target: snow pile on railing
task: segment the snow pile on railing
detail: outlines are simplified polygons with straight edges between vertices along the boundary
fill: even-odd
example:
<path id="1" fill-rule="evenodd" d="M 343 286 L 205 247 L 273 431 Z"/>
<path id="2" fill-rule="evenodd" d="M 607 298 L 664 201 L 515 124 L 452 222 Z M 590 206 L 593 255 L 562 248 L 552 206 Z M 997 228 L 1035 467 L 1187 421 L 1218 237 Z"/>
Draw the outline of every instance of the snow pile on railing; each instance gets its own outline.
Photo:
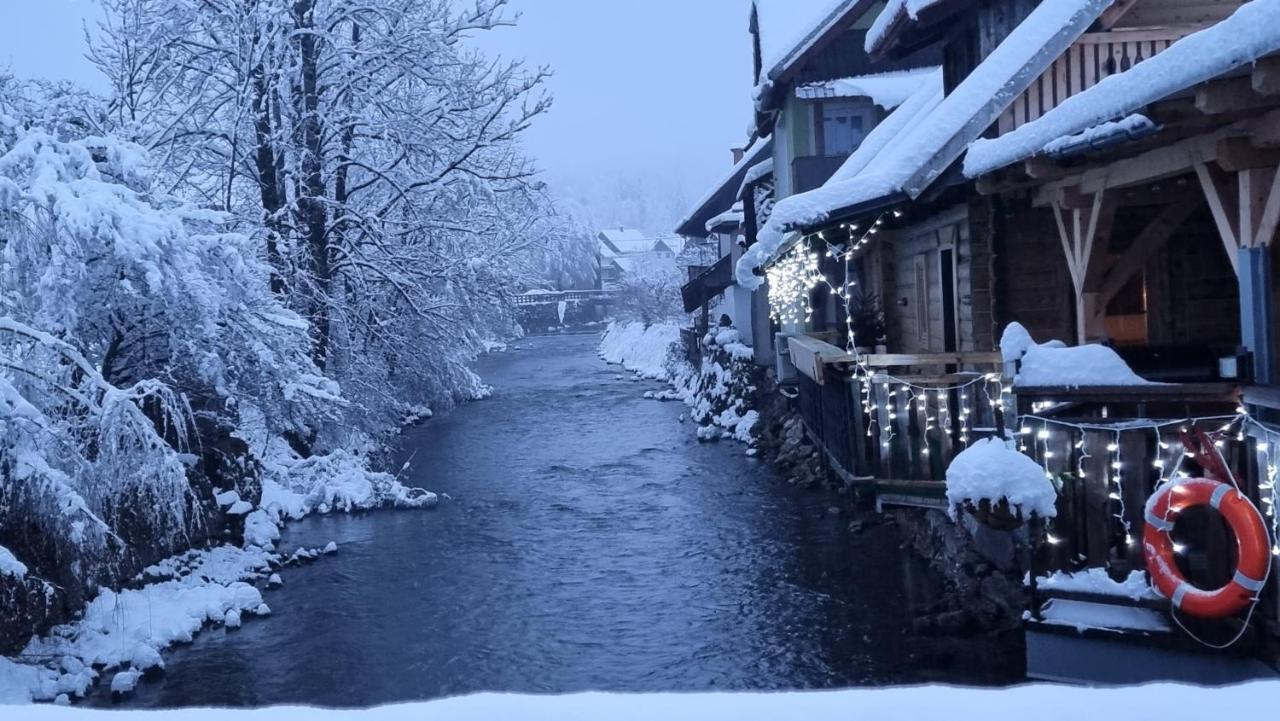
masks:
<path id="1" fill-rule="evenodd" d="M 955 508 L 968 505 L 977 506 L 986 500 L 994 507 L 1002 501 L 1007 501 L 1011 509 L 1025 518 L 1034 513 L 1042 518 L 1056 517 L 1057 493 L 1044 468 L 1027 456 L 1011 448 L 1003 440 L 983 438 L 955 457 L 946 471 L 947 496 L 954 515 Z"/>
<path id="2" fill-rule="evenodd" d="M 1093 344 L 1070 347 L 1058 340 L 1041 344 L 1034 341 L 1027 330 L 1016 322 L 1007 327 L 1001 341 L 1001 352 L 1006 363 L 1018 362 L 1018 371 L 1015 377 L 1015 386 L 1032 387 L 1094 387 L 1159 385 L 1137 375 L 1112 348 Z"/>

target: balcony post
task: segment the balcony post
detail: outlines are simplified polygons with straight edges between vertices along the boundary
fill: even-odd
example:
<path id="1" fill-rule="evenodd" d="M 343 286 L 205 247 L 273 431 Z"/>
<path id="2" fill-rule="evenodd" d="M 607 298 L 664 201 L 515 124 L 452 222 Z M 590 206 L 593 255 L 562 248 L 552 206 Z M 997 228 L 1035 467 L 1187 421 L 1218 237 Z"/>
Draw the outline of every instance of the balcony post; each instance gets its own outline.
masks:
<path id="1" fill-rule="evenodd" d="M 1270 248 L 1265 246 L 1239 248 L 1238 257 L 1242 343 L 1253 356 L 1253 382 L 1259 385 L 1269 385 L 1276 382 L 1275 338 Z"/>

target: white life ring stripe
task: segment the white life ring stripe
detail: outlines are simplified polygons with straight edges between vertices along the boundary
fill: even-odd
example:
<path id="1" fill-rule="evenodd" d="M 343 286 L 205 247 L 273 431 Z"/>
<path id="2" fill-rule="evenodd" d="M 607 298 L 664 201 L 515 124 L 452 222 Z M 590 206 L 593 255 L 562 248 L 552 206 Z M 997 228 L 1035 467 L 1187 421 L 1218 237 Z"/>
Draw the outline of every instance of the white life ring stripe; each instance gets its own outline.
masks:
<path id="1" fill-rule="evenodd" d="M 1212 508 L 1218 510 L 1228 494 L 1236 489 L 1224 484 L 1215 489 L 1210 501 Z"/>
<path id="2" fill-rule="evenodd" d="M 1176 589 L 1171 600 L 1175 608 L 1180 608 L 1185 597 L 1192 589 L 1191 585 L 1187 582 L 1183 582 Z"/>
<path id="3" fill-rule="evenodd" d="M 1261 592 L 1265 586 L 1265 581 L 1249 577 L 1241 572 L 1237 571 L 1234 578 L 1234 582 L 1247 590 L 1257 593 Z"/>
<path id="4" fill-rule="evenodd" d="M 1148 526 L 1152 527 L 1159 531 L 1167 532 L 1172 530 L 1174 528 L 1174 524 L 1156 516 L 1148 510 L 1145 515 L 1145 520 Z"/>

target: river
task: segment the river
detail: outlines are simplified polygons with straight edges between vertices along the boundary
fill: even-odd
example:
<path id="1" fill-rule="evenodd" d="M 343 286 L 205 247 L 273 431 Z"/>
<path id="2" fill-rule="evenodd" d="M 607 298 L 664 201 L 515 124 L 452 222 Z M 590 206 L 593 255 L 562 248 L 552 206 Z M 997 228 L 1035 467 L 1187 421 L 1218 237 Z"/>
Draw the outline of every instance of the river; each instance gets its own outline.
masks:
<path id="1" fill-rule="evenodd" d="M 642 399 L 657 384 L 636 380 L 595 357 L 596 336 L 529 338 L 513 350 L 481 359 L 478 370 L 496 390 L 492 398 L 457 409 L 406 433 L 402 446 L 412 483 L 450 496 L 437 510 L 315 517 L 290 525 L 280 546 L 339 544 L 339 555 L 284 573 L 285 586 L 264 593 L 275 614 L 234 631 L 207 630 L 193 644 L 170 651 L 164 676 L 143 683 L 125 705 L 133 707 L 308 705 L 347 707 L 427 699 L 483 691 L 539 692 L 826 688 L 923 680 L 914 639 L 906 633 L 911 609 L 932 592 L 902 552 L 891 524 L 854 534 L 833 493 L 793 488 L 736 444 L 700 445 L 683 417 L 685 406 Z"/>

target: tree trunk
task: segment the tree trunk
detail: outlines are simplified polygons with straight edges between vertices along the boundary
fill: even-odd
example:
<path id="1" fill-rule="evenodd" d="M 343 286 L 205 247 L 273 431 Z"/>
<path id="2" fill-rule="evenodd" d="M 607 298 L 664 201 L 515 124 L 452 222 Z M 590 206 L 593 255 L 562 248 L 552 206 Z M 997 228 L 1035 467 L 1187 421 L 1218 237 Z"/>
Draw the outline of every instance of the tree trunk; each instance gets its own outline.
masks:
<path id="1" fill-rule="evenodd" d="M 312 356 L 317 365 L 323 370 L 327 361 L 330 331 L 329 298 L 332 278 L 330 249 L 327 234 L 327 213 L 325 200 L 323 131 L 319 114 L 320 96 L 319 78 L 320 44 L 314 25 L 313 13 L 316 0 L 296 0 L 293 10 L 298 31 L 299 68 L 301 79 L 300 91 L 297 99 L 301 132 L 301 180 L 298 206 L 306 254 L 305 260 L 315 294 L 311 311 L 314 334 Z"/>

